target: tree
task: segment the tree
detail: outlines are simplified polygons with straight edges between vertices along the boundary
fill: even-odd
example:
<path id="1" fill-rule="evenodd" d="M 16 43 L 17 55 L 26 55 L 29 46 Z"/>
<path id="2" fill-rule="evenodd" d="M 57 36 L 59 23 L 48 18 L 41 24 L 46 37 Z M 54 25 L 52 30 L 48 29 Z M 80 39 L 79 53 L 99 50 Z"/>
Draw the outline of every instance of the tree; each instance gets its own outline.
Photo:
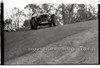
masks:
<path id="1" fill-rule="evenodd" d="M 90 5 L 82 4 L 78 4 L 79 9 L 78 9 L 77 13 L 77 17 L 79 21 L 84 21 L 88 20 L 92 19 L 90 20 L 95 19 L 95 16 L 97 12 L 95 12 L 95 7 L 93 7 L 93 6 L 89 4 Z"/>
<path id="2" fill-rule="evenodd" d="M 35 4 L 29 4 L 25 6 L 24 9 L 30 8 L 29 9 L 29 10 L 32 9 L 33 15 L 36 13 L 37 9 L 39 9 L 39 6 Z"/>
<path id="3" fill-rule="evenodd" d="M 75 5 L 73 4 L 69 4 L 65 5 L 66 4 L 61 4 L 60 6 L 62 9 L 62 17 L 64 24 L 70 24 L 72 19 L 74 7 Z"/>
<path id="4" fill-rule="evenodd" d="M 88 10 L 89 16 L 93 18 L 94 19 L 98 17 L 98 14 L 96 10 L 97 7 L 92 6 L 94 5 L 89 4 L 88 7 L 89 5 Z"/>
<path id="5" fill-rule="evenodd" d="M 65 4 L 61 4 L 60 6 L 59 4 L 59 8 L 62 8 L 62 13 L 61 11 L 62 15 L 63 22 L 64 24 L 68 21 L 66 21 L 66 16 L 67 18 L 65 11 L 66 11 L 65 6 Z"/>
<path id="6" fill-rule="evenodd" d="M 7 24 L 11 24 L 12 23 L 12 19 L 6 19 L 4 23 Z"/>
<path id="7" fill-rule="evenodd" d="M 69 10 L 68 8 L 69 14 L 69 23 L 68 21 L 69 24 L 72 23 L 73 12 L 75 4 L 71 4 Z"/>
<path id="8" fill-rule="evenodd" d="M 48 4 L 45 3 L 43 4 L 42 5 L 41 10 L 42 8 L 44 12 L 49 13 L 53 13 L 51 11 L 57 10 L 56 9 L 54 5 L 55 4 L 46 3 Z"/>
<path id="9" fill-rule="evenodd" d="M 20 8 L 15 7 L 12 9 L 12 13 L 11 17 L 13 20 L 15 27 L 16 30 L 19 30 L 19 25 L 21 20 L 21 16 L 25 16 L 24 12 L 19 9 Z"/>
<path id="10" fill-rule="evenodd" d="M 6 30 L 10 30 L 11 29 L 12 19 L 6 19 L 4 22 L 4 29 Z"/>
<path id="11" fill-rule="evenodd" d="M 25 20 L 23 26 L 27 27 L 26 28 L 30 27 L 30 20 Z"/>
<path id="12" fill-rule="evenodd" d="M 19 8 L 15 7 L 12 9 L 12 15 L 11 16 L 13 20 L 15 25 L 15 29 L 18 29 L 19 27 L 19 17 L 20 13 L 19 15 L 20 11 Z"/>
<path id="13" fill-rule="evenodd" d="M 85 21 L 87 18 L 87 9 L 85 4 L 78 4 L 79 9 L 78 10 L 77 12 L 78 16 L 79 17 L 77 17 L 79 21 Z"/>
<path id="14" fill-rule="evenodd" d="M 49 11 L 49 4 L 42 4 L 42 7 L 47 14 Z"/>

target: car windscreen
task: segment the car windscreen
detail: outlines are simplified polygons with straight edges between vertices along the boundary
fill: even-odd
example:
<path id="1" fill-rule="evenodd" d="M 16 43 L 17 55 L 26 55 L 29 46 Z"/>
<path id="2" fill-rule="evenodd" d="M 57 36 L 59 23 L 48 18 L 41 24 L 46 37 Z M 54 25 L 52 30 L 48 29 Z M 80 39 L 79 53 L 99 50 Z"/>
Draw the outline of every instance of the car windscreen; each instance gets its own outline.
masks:
<path id="1" fill-rule="evenodd" d="M 48 17 L 48 15 L 41 15 L 40 17 L 41 21 L 47 21 Z"/>

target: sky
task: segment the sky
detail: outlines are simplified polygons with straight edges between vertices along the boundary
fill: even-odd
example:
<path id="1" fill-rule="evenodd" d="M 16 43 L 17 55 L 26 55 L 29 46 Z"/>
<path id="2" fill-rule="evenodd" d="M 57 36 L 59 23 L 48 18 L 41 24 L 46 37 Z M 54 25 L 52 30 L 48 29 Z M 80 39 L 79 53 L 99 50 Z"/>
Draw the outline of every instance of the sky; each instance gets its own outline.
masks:
<path id="1" fill-rule="evenodd" d="M 64 1 L 60 0 L 3 0 L 4 4 L 4 20 L 7 16 L 8 17 L 11 15 L 13 7 L 16 7 L 22 10 L 24 10 L 24 7 L 28 4 L 33 3 L 37 4 L 44 3 L 69 3 L 76 2 L 76 3 L 80 2 L 78 3 L 82 2 L 82 1 L 82 0 L 63 0 Z M 86 1 L 84 0 L 83 1 L 85 2 L 91 3 L 96 3 L 96 0 L 90 0 L 92 1 L 89 0 L 89 2 L 87 1 L 87 2 Z"/>
<path id="2" fill-rule="evenodd" d="M 2 1 L 3 0 L 0 0 L 0 4 Z"/>
<path id="3" fill-rule="evenodd" d="M 6 15 L 6 13 L 9 17 L 12 12 L 13 7 L 16 7 L 21 9 L 22 11 L 24 9 L 25 5 L 30 4 L 28 3 L 32 3 L 33 0 L 4 0 L 4 15 Z M 3 16 L 6 17 L 8 16 Z"/>

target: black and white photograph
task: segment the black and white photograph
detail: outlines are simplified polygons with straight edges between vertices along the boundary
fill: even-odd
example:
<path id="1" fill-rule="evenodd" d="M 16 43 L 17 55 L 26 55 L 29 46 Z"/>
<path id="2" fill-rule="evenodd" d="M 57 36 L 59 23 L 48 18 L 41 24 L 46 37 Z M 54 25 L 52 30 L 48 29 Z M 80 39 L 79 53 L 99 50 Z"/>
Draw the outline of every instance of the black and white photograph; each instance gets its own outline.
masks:
<path id="1" fill-rule="evenodd" d="M 49 3 L 49 1 L 45 3 L 46 2 L 33 2 L 37 0 L 5 0 L 3 1 L 4 3 L 4 64 L 7 65 L 71 65 L 92 64 L 98 64 L 98 19 L 98 4 L 92 3 L 93 4 L 83 3 L 67 3 L 67 1 L 64 3 Z M 1 23 L 1 19 L 0 17 L 0 21 Z M 1 30 L 0 32 L 1 34 Z"/>

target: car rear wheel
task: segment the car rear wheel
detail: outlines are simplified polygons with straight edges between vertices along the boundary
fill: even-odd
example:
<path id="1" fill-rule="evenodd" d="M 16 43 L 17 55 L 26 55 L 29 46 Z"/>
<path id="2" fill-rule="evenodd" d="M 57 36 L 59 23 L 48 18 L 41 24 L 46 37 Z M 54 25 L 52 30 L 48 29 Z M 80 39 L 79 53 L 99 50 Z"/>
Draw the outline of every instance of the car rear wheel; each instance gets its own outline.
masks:
<path id="1" fill-rule="evenodd" d="M 34 23 L 31 22 L 30 27 L 31 25 L 31 29 L 37 29 L 37 25 L 34 21 Z"/>

